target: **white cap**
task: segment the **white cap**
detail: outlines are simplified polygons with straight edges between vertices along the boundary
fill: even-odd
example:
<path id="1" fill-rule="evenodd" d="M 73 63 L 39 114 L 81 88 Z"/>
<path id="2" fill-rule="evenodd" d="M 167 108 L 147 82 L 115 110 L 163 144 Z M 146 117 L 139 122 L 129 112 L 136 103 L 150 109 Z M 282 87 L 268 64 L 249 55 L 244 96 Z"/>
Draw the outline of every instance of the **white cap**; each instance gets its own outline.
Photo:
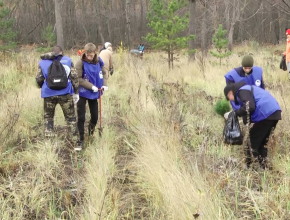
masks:
<path id="1" fill-rule="evenodd" d="M 110 42 L 106 42 L 105 45 L 106 50 L 109 46 L 113 46 L 112 45 Z"/>

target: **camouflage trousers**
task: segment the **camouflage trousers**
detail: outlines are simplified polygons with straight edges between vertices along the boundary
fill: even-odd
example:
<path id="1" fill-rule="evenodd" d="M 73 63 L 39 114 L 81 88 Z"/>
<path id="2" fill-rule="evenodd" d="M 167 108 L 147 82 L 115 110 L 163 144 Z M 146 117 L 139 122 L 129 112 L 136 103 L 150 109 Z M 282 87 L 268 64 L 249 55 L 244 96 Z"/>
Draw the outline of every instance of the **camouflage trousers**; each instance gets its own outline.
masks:
<path id="1" fill-rule="evenodd" d="M 69 94 L 61 96 L 54 96 L 46 98 L 44 98 L 44 122 L 45 132 L 44 130 L 45 137 L 50 137 L 54 136 L 54 117 L 56 105 L 59 104 L 61 107 L 66 121 L 67 127 L 67 131 L 64 132 L 64 136 L 71 144 L 75 144 L 78 138 L 76 130 L 76 119 L 73 100 L 72 96 Z"/>

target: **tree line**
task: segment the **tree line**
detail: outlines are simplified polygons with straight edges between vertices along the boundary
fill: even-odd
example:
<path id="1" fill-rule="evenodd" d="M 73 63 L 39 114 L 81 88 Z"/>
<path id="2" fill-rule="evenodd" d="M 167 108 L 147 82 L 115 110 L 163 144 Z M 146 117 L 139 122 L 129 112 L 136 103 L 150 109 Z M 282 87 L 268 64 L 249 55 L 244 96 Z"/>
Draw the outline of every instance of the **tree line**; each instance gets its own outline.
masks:
<path id="1" fill-rule="evenodd" d="M 68 48 L 79 47 L 83 45 L 87 42 L 102 43 L 109 41 L 114 45 L 118 45 L 121 41 L 125 46 L 132 47 L 142 42 L 145 43 L 144 37 L 153 30 L 149 27 L 148 12 L 150 12 L 150 5 L 154 0 L 3 0 L 5 9 L 9 9 L 9 13 L 5 15 L 5 20 L 10 19 L 14 21 L 12 28 L 16 33 L 15 40 L 19 44 L 45 43 L 43 37 L 43 32 L 47 27 L 51 26 L 54 33 L 59 32 L 63 34 L 63 47 Z M 202 49 L 203 55 L 207 55 L 208 48 L 212 43 L 212 37 L 219 25 L 222 24 L 227 33 L 229 51 L 234 43 L 240 43 L 247 40 L 255 41 L 261 44 L 277 44 L 285 39 L 285 28 L 290 28 L 290 0 L 179 0 L 176 2 L 184 2 L 181 8 L 175 11 L 175 15 L 181 16 L 188 16 L 189 24 L 181 33 L 185 36 L 190 36 L 195 35 L 195 39 L 189 39 L 189 44 L 191 49 L 198 48 Z M 155 0 L 168 5 L 172 0 Z"/>

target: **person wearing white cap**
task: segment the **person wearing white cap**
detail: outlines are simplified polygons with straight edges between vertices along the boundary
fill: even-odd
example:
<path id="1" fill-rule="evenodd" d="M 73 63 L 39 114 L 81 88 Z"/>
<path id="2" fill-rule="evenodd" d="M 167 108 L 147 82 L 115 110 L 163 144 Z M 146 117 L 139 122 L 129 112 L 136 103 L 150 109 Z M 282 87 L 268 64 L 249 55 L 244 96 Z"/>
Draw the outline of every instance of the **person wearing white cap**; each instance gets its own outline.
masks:
<path id="1" fill-rule="evenodd" d="M 112 44 L 110 42 L 106 42 L 104 45 L 103 49 L 101 50 L 99 55 L 101 59 L 102 59 L 104 63 L 104 68 L 111 74 L 109 75 L 113 75 L 114 70 L 113 65 L 113 53 Z"/>

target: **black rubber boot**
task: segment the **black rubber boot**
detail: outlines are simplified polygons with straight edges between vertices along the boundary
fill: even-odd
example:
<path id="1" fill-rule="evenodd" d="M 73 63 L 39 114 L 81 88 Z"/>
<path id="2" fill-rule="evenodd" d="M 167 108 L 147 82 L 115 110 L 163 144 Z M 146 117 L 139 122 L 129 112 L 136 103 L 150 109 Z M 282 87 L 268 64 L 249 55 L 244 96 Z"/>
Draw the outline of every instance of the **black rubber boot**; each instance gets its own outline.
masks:
<path id="1" fill-rule="evenodd" d="M 265 170 L 265 169 L 269 168 L 268 165 L 268 163 L 267 158 L 259 156 L 259 163 L 261 168 Z"/>
<path id="2" fill-rule="evenodd" d="M 45 137 L 50 138 L 50 137 L 54 137 L 54 122 L 52 121 L 49 121 L 45 122 L 45 132 L 44 130 Z"/>
<path id="3" fill-rule="evenodd" d="M 89 136 L 93 136 L 95 131 L 95 126 L 97 125 L 95 125 L 90 122 L 88 128 L 88 134 Z"/>
<path id="4" fill-rule="evenodd" d="M 81 138 L 77 141 L 77 144 L 75 148 L 73 149 L 76 151 L 81 151 L 83 149 L 84 143 L 84 136 L 83 135 L 79 137 Z"/>

